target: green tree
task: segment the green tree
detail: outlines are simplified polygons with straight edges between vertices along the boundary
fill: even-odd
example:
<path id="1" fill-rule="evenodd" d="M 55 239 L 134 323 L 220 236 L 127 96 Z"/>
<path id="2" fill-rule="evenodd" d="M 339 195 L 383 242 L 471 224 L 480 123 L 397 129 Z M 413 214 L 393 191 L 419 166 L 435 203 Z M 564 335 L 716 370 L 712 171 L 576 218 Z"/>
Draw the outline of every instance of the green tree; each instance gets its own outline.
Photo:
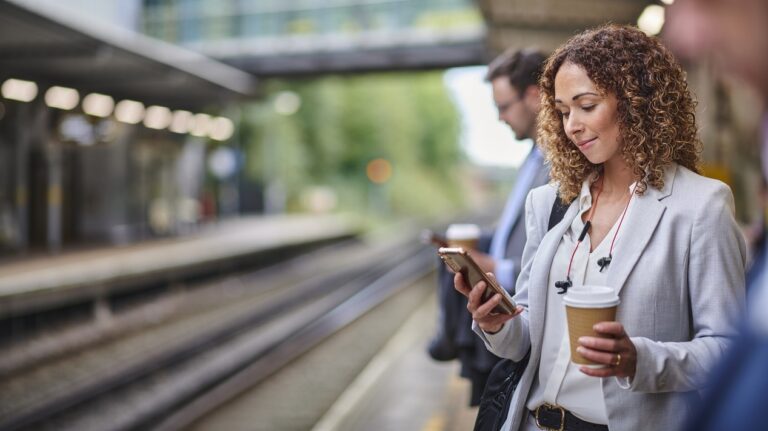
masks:
<path id="1" fill-rule="evenodd" d="M 348 77 L 328 77 L 303 81 L 274 81 L 267 84 L 267 97 L 247 108 L 244 128 L 249 175 L 265 182 L 276 180 L 286 187 L 290 209 L 300 209 L 301 192 L 314 184 L 332 188 L 339 198 L 340 209 L 345 210 L 386 213 L 396 216 L 425 215 L 454 211 L 463 205 L 454 172 L 460 158 L 458 145 L 459 117 L 439 72 L 377 74 Z M 282 91 L 292 91 L 300 96 L 301 108 L 293 115 L 279 115 L 272 107 L 274 96 Z M 374 184 L 366 177 L 366 166 L 377 157 L 391 162 L 393 176 L 383 184 Z"/>

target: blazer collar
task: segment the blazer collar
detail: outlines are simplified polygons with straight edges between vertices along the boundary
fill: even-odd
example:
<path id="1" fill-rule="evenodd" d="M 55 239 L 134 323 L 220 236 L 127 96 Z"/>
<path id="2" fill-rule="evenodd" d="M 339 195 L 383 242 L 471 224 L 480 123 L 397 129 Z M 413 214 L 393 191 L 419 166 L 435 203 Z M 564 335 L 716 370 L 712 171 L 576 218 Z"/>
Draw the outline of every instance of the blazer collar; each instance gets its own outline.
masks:
<path id="1" fill-rule="evenodd" d="M 628 277 L 650 240 L 666 208 L 662 201 L 672 194 L 678 164 L 673 164 L 665 168 L 663 189 L 656 189 L 650 186 L 643 195 L 634 196 L 633 208 L 622 224 L 613 253 L 613 260 L 607 271 L 607 284 L 614 287 L 619 294 Z M 534 260 L 529 281 L 531 286 L 545 286 L 548 290 L 555 287 L 547 285 L 552 262 L 561 239 L 579 212 L 578 200 L 573 201 L 561 221 L 543 236 L 537 254 L 540 258 Z M 530 309 L 545 309 L 547 296 L 546 289 L 529 289 Z M 543 313 L 533 313 L 531 318 L 539 325 L 531 327 L 543 327 Z M 543 295 L 531 294 L 533 292 L 543 292 Z"/>
<path id="2" fill-rule="evenodd" d="M 655 197 L 659 201 L 669 196 L 673 193 L 674 183 L 679 164 L 674 163 L 664 168 L 664 185 L 661 190 L 650 187 L 646 190 L 646 195 L 651 195 Z"/>
<path id="3" fill-rule="evenodd" d="M 624 286 L 629 275 L 637 263 L 643 251 L 648 244 L 666 208 L 662 201 L 672 194 L 678 165 L 674 164 L 665 168 L 663 188 L 659 190 L 649 186 L 643 195 L 635 195 L 631 210 L 624 221 L 618 234 L 618 239 L 612 254 L 613 259 L 607 270 L 607 284 L 615 288 L 618 295 Z"/>

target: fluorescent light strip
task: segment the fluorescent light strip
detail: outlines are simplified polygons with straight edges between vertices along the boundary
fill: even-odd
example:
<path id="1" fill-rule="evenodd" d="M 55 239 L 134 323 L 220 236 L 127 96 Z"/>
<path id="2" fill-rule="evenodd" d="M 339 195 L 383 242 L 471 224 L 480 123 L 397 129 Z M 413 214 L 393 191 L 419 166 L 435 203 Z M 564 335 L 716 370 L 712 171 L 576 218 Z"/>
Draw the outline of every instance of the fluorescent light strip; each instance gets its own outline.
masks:
<path id="1" fill-rule="evenodd" d="M 142 121 L 144 117 L 145 111 L 144 105 L 140 102 L 127 99 L 121 101 L 116 105 L 114 114 L 116 119 L 121 122 L 129 124 L 136 124 Z"/>
<path id="2" fill-rule="evenodd" d="M 107 117 L 112 113 L 114 106 L 114 100 L 112 97 L 98 93 L 90 93 L 83 99 L 82 106 L 83 110 L 86 114 L 98 117 Z"/>
<path id="3" fill-rule="evenodd" d="M 52 86 L 46 92 L 44 98 L 47 106 L 58 109 L 65 110 L 71 110 L 75 108 L 79 102 L 80 98 L 78 91 L 74 89 L 60 86 Z"/>
<path id="4" fill-rule="evenodd" d="M 210 138 L 219 141 L 226 141 L 233 135 L 234 131 L 234 126 L 233 122 L 229 119 L 224 117 L 216 117 L 211 121 L 208 134 Z"/>
<path id="5" fill-rule="evenodd" d="M 0 89 L 4 98 L 24 102 L 30 102 L 37 96 L 38 88 L 34 82 L 11 78 L 6 80 Z"/>
<path id="6" fill-rule="evenodd" d="M 146 127 L 159 130 L 167 128 L 171 124 L 172 118 L 172 114 L 169 108 L 163 106 L 153 105 L 146 109 L 145 117 L 143 122 Z"/>

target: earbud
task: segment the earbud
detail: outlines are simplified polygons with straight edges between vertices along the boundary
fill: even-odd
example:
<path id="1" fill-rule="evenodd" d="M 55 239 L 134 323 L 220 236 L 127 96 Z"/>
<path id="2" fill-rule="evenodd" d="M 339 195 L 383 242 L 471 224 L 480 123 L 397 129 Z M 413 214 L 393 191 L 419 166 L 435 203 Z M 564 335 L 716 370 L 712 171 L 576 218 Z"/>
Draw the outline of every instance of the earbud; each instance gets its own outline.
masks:
<path id="1" fill-rule="evenodd" d="M 587 220 L 585 223 L 583 228 L 578 238 L 579 242 L 583 241 L 585 237 L 589 231 L 591 227 L 591 221 Z"/>
<path id="2" fill-rule="evenodd" d="M 565 294 L 570 287 L 572 287 L 572 281 L 568 278 L 565 280 L 555 282 L 555 286 L 558 290 L 557 294 Z"/>
<path id="3" fill-rule="evenodd" d="M 602 272 L 605 268 L 609 266 L 612 260 L 612 256 L 609 254 L 610 255 L 599 259 L 597 263 L 600 267 L 599 273 L 600 272 Z"/>

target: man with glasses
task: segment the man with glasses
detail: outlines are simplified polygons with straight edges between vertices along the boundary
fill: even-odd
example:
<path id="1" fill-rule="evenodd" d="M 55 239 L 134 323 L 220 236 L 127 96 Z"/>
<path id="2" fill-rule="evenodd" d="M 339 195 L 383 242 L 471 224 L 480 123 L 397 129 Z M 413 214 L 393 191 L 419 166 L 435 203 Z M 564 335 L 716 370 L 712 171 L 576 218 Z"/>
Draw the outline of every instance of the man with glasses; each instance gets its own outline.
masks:
<path id="1" fill-rule="evenodd" d="M 471 249 L 470 253 L 484 271 L 493 273 L 504 288 L 513 293 L 516 279 L 520 271 L 522 253 L 526 240 L 524 214 L 525 198 L 531 189 L 547 183 L 549 179 L 542 154 L 535 144 L 518 171 L 514 185 L 486 252 Z M 471 406 L 478 405 L 486 381 L 491 370 L 499 358 L 488 352 L 482 341 L 471 329 L 471 316 L 466 311 L 466 298 L 454 289 L 453 274 L 442 268 L 439 275 L 439 297 L 441 308 L 441 320 L 438 334 L 431 342 L 428 350 L 433 359 L 445 361 L 457 358 L 462 362 L 461 374 L 472 382 Z M 540 105 L 538 79 L 546 57 L 539 51 L 527 49 L 523 50 L 509 50 L 499 56 L 489 65 L 486 80 L 491 83 L 494 102 L 498 110 L 498 118 L 512 129 L 518 141 L 536 138 L 536 119 Z"/>

